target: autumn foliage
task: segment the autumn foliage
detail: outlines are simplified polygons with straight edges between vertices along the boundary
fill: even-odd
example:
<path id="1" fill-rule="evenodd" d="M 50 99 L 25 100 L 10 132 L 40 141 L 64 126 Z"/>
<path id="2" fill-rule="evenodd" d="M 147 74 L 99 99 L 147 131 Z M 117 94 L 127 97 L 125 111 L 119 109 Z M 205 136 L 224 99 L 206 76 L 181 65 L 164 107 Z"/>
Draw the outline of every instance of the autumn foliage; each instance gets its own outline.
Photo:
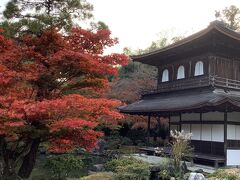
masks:
<path id="1" fill-rule="evenodd" d="M 78 28 L 74 28 L 68 35 L 64 35 L 52 29 L 43 32 L 41 36 L 26 36 L 12 40 L 0 35 L 0 133 L 3 146 L 5 150 L 3 155 L 15 166 L 17 161 L 23 162 L 36 146 L 45 141 L 49 141 L 49 150 L 57 152 L 63 152 L 70 151 L 77 147 L 81 147 L 89 150 L 93 148 L 97 140 L 103 134 L 95 130 L 98 125 L 104 123 L 113 123 L 123 116 L 116 111 L 116 107 L 120 105 L 120 101 L 112 100 L 104 98 L 104 93 L 108 87 L 108 76 L 117 75 L 117 69 L 115 65 L 124 65 L 128 63 L 127 57 L 122 54 L 103 55 L 105 47 L 109 47 L 116 44 L 117 40 L 110 37 L 110 31 L 106 30 L 100 30 L 96 32 L 91 32 Z"/>

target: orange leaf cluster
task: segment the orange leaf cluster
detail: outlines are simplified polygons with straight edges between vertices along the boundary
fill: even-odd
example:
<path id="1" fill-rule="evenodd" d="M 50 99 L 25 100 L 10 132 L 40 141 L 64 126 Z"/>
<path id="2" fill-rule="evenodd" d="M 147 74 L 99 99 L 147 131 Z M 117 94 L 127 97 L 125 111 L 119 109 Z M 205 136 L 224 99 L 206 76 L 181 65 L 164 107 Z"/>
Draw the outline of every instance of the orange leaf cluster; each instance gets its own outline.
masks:
<path id="1" fill-rule="evenodd" d="M 70 151 L 79 146 L 89 150 L 95 146 L 97 139 L 103 135 L 99 132 L 94 130 L 100 123 L 109 122 L 115 123 L 116 119 L 121 119 L 122 115 L 115 110 L 122 102 L 103 98 L 95 98 L 96 94 L 86 96 L 79 94 L 81 90 L 104 93 L 108 86 L 108 81 L 107 76 L 112 75 L 116 75 L 117 71 L 116 65 L 124 65 L 128 63 L 128 58 L 122 54 L 103 55 L 105 47 L 114 46 L 118 41 L 110 37 L 110 31 L 106 30 L 101 30 L 95 33 L 84 30 L 80 28 L 75 28 L 69 35 L 65 36 L 55 30 L 51 30 L 44 32 L 40 37 L 32 36 L 26 36 L 15 40 L 11 40 L 6 38 L 0 34 L 0 135 L 10 139 L 12 141 L 28 141 L 32 134 L 43 141 L 50 141 L 50 150 L 60 152 Z"/>

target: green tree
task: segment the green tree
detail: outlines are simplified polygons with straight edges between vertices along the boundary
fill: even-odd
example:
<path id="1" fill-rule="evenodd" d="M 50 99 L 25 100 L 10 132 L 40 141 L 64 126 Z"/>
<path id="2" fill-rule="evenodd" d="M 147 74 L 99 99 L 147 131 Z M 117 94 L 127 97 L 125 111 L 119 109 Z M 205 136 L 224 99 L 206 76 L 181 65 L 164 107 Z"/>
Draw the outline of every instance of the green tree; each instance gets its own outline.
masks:
<path id="1" fill-rule="evenodd" d="M 140 98 L 143 93 L 151 90 L 156 89 L 157 83 L 157 76 L 158 72 L 156 67 L 141 63 L 137 62 L 130 61 L 128 65 L 120 67 L 119 72 L 119 79 L 112 82 L 111 90 L 108 96 L 116 98 L 128 103 L 135 101 Z M 158 34 L 158 39 L 152 42 L 148 48 L 142 49 L 133 50 L 130 48 L 124 48 L 124 53 L 130 56 L 148 53 L 165 47 L 182 39 L 185 36 L 176 36 L 172 38 L 169 31 L 167 32 L 163 31 Z"/>
<path id="2" fill-rule="evenodd" d="M 120 67 L 119 72 L 119 78 L 111 83 L 111 89 L 108 95 L 111 98 L 115 98 L 120 100 L 128 104 L 140 99 L 141 95 L 157 88 L 157 82 L 158 70 L 156 67 L 138 62 L 130 61 L 128 65 Z M 185 36 L 171 36 L 171 31 L 166 31 L 168 32 L 163 32 L 159 33 L 158 38 L 150 44 L 150 46 L 144 49 L 133 50 L 129 48 L 124 48 L 124 53 L 130 56 L 133 55 L 143 54 L 163 48 L 182 39 Z M 140 128 L 147 129 L 147 123 L 146 117 L 136 116 L 125 116 L 127 122 L 133 122 L 131 123 L 127 123 L 130 127 L 135 129 Z M 156 128 L 158 125 L 158 121 L 151 121 L 151 128 Z M 160 121 L 164 124 L 164 120 Z M 147 136 L 143 134 L 143 136 Z"/>
<path id="3" fill-rule="evenodd" d="M 67 178 L 72 172 L 83 169 L 84 164 L 82 158 L 78 156 L 70 154 L 65 154 L 67 155 L 60 155 L 52 156 L 48 157 L 45 166 L 45 168 L 49 170 L 53 179 L 63 180 Z"/>
<path id="4" fill-rule="evenodd" d="M 143 54 L 158 50 L 163 48 L 169 45 L 177 42 L 183 39 L 185 37 L 182 35 L 174 35 L 174 30 L 170 30 L 166 31 L 163 31 L 159 33 L 158 32 L 157 39 L 151 42 L 150 46 L 146 47 L 148 48 L 132 50 L 131 48 L 125 47 L 124 49 L 124 53 L 130 55 L 136 55 Z"/>
<path id="5" fill-rule="evenodd" d="M 234 5 L 230 5 L 232 6 L 227 7 L 224 9 L 220 11 L 215 11 L 215 15 L 216 19 L 221 21 L 225 23 L 227 27 L 235 31 L 240 31 L 240 9 Z"/>
<path id="6" fill-rule="evenodd" d="M 93 6 L 85 0 L 12 0 L 8 2 L 3 12 L 3 16 L 4 20 L 1 24 L 1 26 L 5 31 L 5 35 L 12 37 L 14 36 L 18 36 L 22 34 L 34 34 L 39 35 L 44 30 L 51 27 L 59 30 L 63 30 L 67 32 L 74 26 L 78 23 L 84 20 L 90 19 L 92 16 Z"/>
<path id="7" fill-rule="evenodd" d="M 72 122 L 67 119 L 67 123 L 62 123 L 66 128 L 51 130 L 50 126 L 62 122 L 57 120 L 65 118 L 61 109 L 60 116 L 50 112 L 45 115 L 39 115 L 37 112 L 35 117 L 26 113 L 17 117 L 9 117 L 15 113 L 1 114 L 5 112 L 15 111 L 12 102 L 7 105 L 2 99 L 8 99 L 16 104 L 19 102 L 33 103 L 22 106 L 20 105 L 15 107 L 30 109 L 45 102 L 50 103 L 58 102 L 58 106 L 51 106 L 51 108 L 46 108 L 46 111 L 51 111 L 55 107 L 59 109 L 61 104 L 69 107 L 69 103 L 59 103 L 60 101 L 65 100 L 63 97 L 73 94 L 79 95 L 80 91 L 88 91 L 88 97 L 96 97 L 89 92 L 95 92 L 98 97 L 105 91 L 108 85 L 107 77 L 117 73 L 117 64 L 122 64 L 120 59 L 124 59 L 127 64 L 127 57 L 121 54 L 103 55 L 105 48 L 110 47 L 117 43 L 117 40 L 110 37 L 110 31 L 104 30 L 93 32 L 79 28 L 75 28 L 74 22 L 87 19 L 91 17 L 92 6 L 84 0 L 11 0 L 7 5 L 3 14 L 5 21 L 1 23 L 5 31 L 0 30 L 1 50 L 1 72 L 6 75 L 8 70 L 12 76 L 1 76 L 1 79 L 8 78 L 15 80 L 1 80 L 1 102 L 0 108 L 9 110 L 1 110 L 0 151 L 0 160 L 1 161 L 0 173 L 3 179 L 15 179 L 19 176 L 23 178 L 28 178 L 34 167 L 39 146 L 43 141 L 54 142 L 54 138 L 67 138 L 66 134 L 71 132 L 75 134 L 72 138 L 78 138 L 70 142 L 77 143 L 83 139 L 74 131 L 81 130 L 79 124 L 67 125 Z M 87 138 L 86 149 L 91 145 L 95 145 L 96 140 L 95 135 L 88 136 L 84 135 L 84 138 Z M 74 113 L 66 113 L 67 118 L 68 114 L 71 118 L 77 117 L 82 115 L 86 117 L 88 111 L 87 109 L 82 113 L 74 110 Z M 82 103 L 80 99 L 74 98 L 74 104 L 81 103 L 80 108 L 93 101 L 89 99 Z M 95 131 L 83 123 L 83 130 L 91 133 Z M 96 108 L 101 99 L 96 98 L 97 103 L 88 107 Z M 96 121 L 100 119 L 99 114 L 95 117 L 94 113 L 90 113 Z M 19 123 L 5 123 L 9 121 L 22 121 Z M 101 22 L 99 28 L 106 28 L 106 26 Z M 17 91 L 17 98 L 13 92 L 13 91 Z M 108 105 L 108 101 L 104 100 L 104 104 Z M 64 142 L 55 144 L 62 146 Z M 68 33 L 72 26 L 74 27 L 72 31 Z M 69 110 L 73 108 L 62 108 L 65 110 Z M 88 116 L 85 120 L 89 121 L 91 120 Z M 42 108 L 36 108 L 36 112 Z M 103 122 L 103 116 L 101 116 L 101 122 Z M 82 143 L 79 147 L 85 147 Z M 59 135 L 55 130 L 60 131 Z M 104 108 L 105 105 L 98 106 Z M 3 133 L 3 128 L 7 131 Z M 11 138 L 7 135 L 11 133 Z M 68 139 L 65 143 L 70 143 Z M 14 39 L 6 37 L 15 37 Z M 26 112 L 24 109 L 20 112 Z M 28 36 L 20 36 L 25 34 Z M 45 113 L 45 110 L 40 112 Z M 69 130 L 73 127 L 74 130 Z"/>

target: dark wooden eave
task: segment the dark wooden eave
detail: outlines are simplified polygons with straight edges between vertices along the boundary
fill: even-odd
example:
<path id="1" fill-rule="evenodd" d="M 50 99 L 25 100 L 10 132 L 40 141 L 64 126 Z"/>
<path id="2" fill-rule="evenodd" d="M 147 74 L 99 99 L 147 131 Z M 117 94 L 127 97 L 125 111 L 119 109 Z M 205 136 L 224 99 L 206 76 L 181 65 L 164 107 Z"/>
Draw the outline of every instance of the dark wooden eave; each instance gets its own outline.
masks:
<path id="1" fill-rule="evenodd" d="M 227 104 L 229 112 L 234 111 L 240 111 L 240 92 L 230 90 L 225 92 L 223 89 L 205 88 L 201 89 L 197 88 L 195 89 L 179 91 L 164 93 L 149 95 L 145 96 L 140 100 L 131 104 L 119 108 L 120 112 L 129 114 L 144 115 L 150 114 L 161 115 L 167 115 L 171 114 L 172 115 L 181 113 L 204 112 L 208 112 L 215 111 L 224 112 Z"/>
<path id="2" fill-rule="evenodd" d="M 142 63 L 151 65 L 156 66 L 160 65 L 163 63 L 169 62 L 173 59 L 179 59 L 187 57 L 193 56 L 198 53 L 202 54 L 205 53 L 216 53 L 220 47 L 225 49 L 230 48 L 225 51 L 230 54 L 240 51 L 240 49 L 235 50 L 231 51 L 231 48 L 239 48 L 240 44 L 240 33 L 233 31 L 226 27 L 223 23 L 218 21 L 214 21 L 205 29 L 186 38 L 164 48 L 148 53 L 140 55 L 131 56 L 132 61 L 137 61 Z M 229 44 L 232 44 L 232 47 L 229 47 Z"/>

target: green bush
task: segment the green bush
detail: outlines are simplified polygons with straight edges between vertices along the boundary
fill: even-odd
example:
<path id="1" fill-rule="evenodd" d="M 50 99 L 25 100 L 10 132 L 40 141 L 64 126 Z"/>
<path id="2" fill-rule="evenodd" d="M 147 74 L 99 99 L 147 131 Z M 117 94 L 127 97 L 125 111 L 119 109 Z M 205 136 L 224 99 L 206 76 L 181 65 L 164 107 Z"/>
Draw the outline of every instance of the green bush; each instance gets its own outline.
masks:
<path id="1" fill-rule="evenodd" d="M 132 129 L 127 133 L 127 137 L 130 138 L 133 144 L 134 145 L 145 146 L 146 144 L 146 130 L 138 128 L 139 129 Z"/>
<path id="2" fill-rule="evenodd" d="M 176 131 L 170 131 L 170 133 L 173 139 L 173 143 L 171 144 L 172 154 L 173 164 L 172 168 L 171 168 L 175 178 L 183 179 L 183 177 L 187 170 L 186 166 L 180 162 L 186 159 L 190 160 L 192 158 L 190 158 L 193 151 L 193 149 L 190 144 L 190 139 L 192 135 L 191 133 L 186 133 L 183 131 L 178 131 L 174 130 Z"/>
<path id="3" fill-rule="evenodd" d="M 123 157 L 121 158 L 112 160 L 108 162 L 107 162 L 105 166 L 106 170 L 114 172 L 114 177 L 119 180 L 125 180 L 129 179 L 134 180 L 148 180 L 150 175 L 149 164 L 147 163 L 132 157 Z"/>
<path id="4" fill-rule="evenodd" d="M 127 137 L 120 136 L 119 134 L 113 134 L 113 135 L 106 137 L 105 138 L 105 139 L 107 143 L 107 149 L 118 149 L 123 145 L 133 145 L 133 143 L 131 139 Z"/>
<path id="5" fill-rule="evenodd" d="M 208 176 L 209 178 L 207 179 L 212 180 L 239 180 L 240 178 L 240 169 L 234 168 L 232 169 L 220 169 L 213 173 Z"/>
<path id="6" fill-rule="evenodd" d="M 49 170 L 51 174 L 52 178 L 55 178 L 59 180 L 61 179 L 65 179 L 70 176 L 69 175 L 75 171 L 80 170 L 83 168 L 84 164 L 82 158 L 81 158 L 78 156 L 73 155 L 69 154 L 65 154 L 67 155 L 56 155 L 48 157 L 47 162 L 46 160 L 45 168 Z"/>
<path id="7" fill-rule="evenodd" d="M 170 171 L 168 169 L 164 169 L 160 171 L 158 175 L 159 178 L 163 180 L 168 180 L 171 178 Z"/>
<path id="8" fill-rule="evenodd" d="M 169 180 L 171 177 L 171 173 L 172 175 L 170 168 L 171 164 L 169 159 L 164 159 L 159 166 L 160 170 L 158 174 L 158 177 L 163 180 Z"/>

